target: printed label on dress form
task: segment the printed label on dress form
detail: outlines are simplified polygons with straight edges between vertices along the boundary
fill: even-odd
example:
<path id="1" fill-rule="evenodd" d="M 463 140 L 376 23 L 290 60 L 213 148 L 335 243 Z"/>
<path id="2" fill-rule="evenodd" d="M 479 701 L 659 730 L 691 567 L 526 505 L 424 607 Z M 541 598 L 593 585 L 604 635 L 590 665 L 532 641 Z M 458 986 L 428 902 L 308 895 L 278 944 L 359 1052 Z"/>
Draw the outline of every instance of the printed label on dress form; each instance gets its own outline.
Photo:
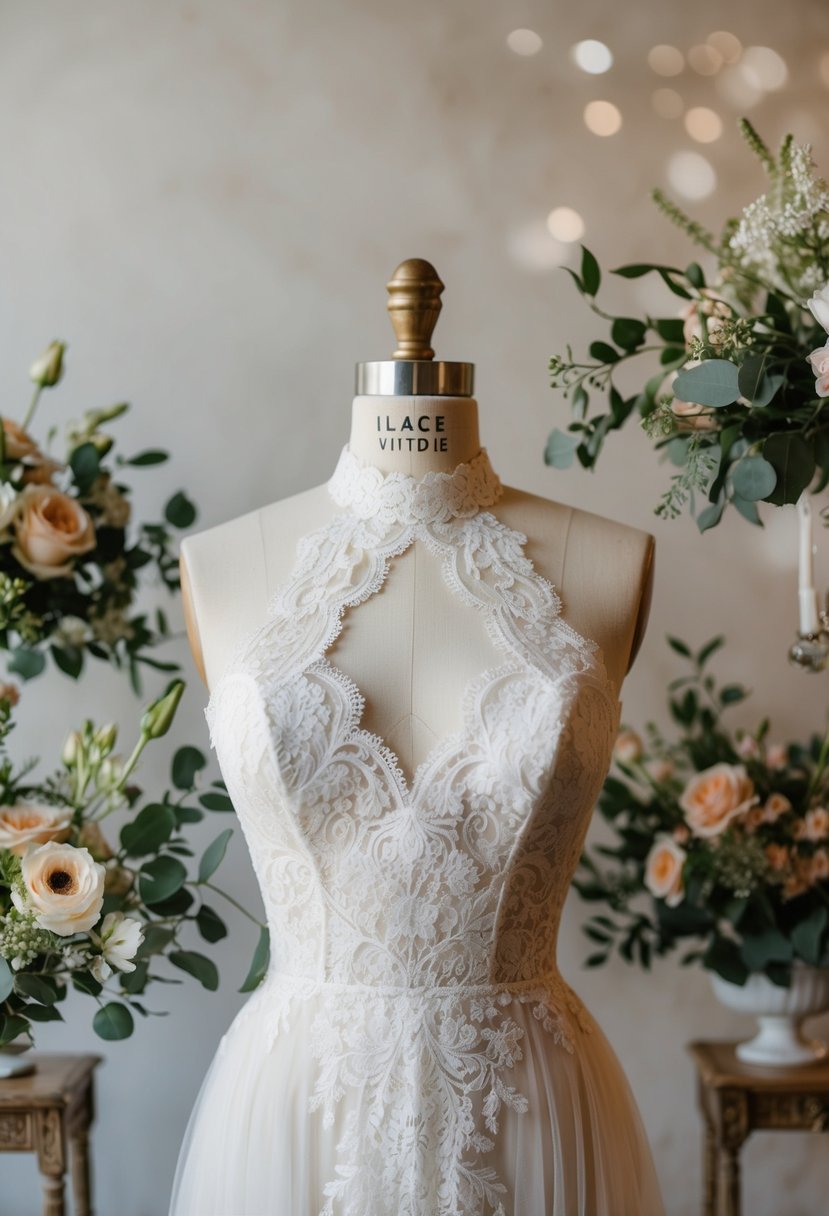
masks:
<path id="1" fill-rule="evenodd" d="M 380 451 L 411 451 L 424 452 L 428 450 L 439 452 L 447 452 L 447 435 L 441 434 L 445 427 L 445 415 L 437 415 L 433 418 L 428 415 L 404 415 L 399 425 L 394 424 L 390 415 L 377 415 L 376 422 Z"/>

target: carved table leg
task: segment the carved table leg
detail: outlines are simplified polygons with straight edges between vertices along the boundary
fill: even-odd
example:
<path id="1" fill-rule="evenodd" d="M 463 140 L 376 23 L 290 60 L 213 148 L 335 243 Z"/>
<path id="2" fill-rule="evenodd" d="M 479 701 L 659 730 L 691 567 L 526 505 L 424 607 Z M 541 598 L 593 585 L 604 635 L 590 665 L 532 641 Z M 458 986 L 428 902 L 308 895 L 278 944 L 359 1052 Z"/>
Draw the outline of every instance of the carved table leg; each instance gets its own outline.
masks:
<path id="1" fill-rule="evenodd" d="M 717 1193 L 718 1155 L 715 1129 L 712 1123 L 706 1118 L 705 1126 L 704 1165 L 703 1216 L 717 1216 Z"/>
<path id="2" fill-rule="evenodd" d="M 748 1134 L 748 1109 L 746 1095 L 741 1091 L 720 1091 L 719 1129 L 718 1148 L 720 1155 L 720 1171 L 719 1175 L 721 1216 L 740 1216 L 741 1208 L 740 1165 L 739 1156 L 740 1150 Z"/>
<path id="3" fill-rule="evenodd" d="M 50 1176 L 46 1175 L 43 1183 L 44 1201 L 44 1206 L 43 1210 L 44 1216 L 65 1216 L 65 1198 L 63 1176 Z"/>
<path id="4" fill-rule="evenodd" d="M 92 1216 L 90 1193 L 90 1169 L 87 1131 L 85 1127 L 71 1138 L 71 1168 L 73 1188 L 73 1194 L 76 1216 Z"/>
<path id="5" fill-rule="evenodd" d="M 64 1134 L 61 1112 L 56 1108 L 38 1110 L 35 1125 L 35 1143 L 39 1169 L 44 1178 L 43 1184 L 44 1198 L 44 1216 L 65 1216 L 65 1199 L 63 1178 L 65 1167 Z"/>

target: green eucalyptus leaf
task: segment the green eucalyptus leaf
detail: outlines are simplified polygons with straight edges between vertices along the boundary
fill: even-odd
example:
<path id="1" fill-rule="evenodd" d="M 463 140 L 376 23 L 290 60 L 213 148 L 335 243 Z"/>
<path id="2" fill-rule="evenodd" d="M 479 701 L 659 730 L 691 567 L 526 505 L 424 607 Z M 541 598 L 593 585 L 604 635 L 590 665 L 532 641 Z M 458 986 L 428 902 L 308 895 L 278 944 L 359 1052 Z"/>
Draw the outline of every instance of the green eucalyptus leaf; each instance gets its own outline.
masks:
<path id="1" fill-rule="evenodd" d="M 183 864 L 173 857 L 163 855 L 153 859 L 143 865 L 139 872 L 139 889 L 141 897 L 147 905 L 151 905 L 166 901 L 179 892 L 187 878 L 187 871 Z"/>
<path id="2" fill-rule="evenodd" d="M 671 345 L 676 346 L 684 344 L 685 339 L 684 334 L 684 324 L 682 319 L 676 318 L 668 318 L 666 319 L 658 319 L 655 323 L 656 330 L 659 336 Z"/>
<path id="3" fill-rule="evenodd" d="M 224 858 L 228 843 L 233 834 L 233 829 L 229 828 L 222 831 L 219 835 L 207 848 L 202 856 L 199 867 L 198 882 L 206 882 L 219 866 Z"/>
<path id="4" fill-rule="evenodd" d="M 207 761 L 204 755 L 198 748 L 191 746 L 183 746 L 177 750 L 173 758 L 172 767 L 172 782 L 178 789 L 189 790 L 194 786 L 197 773 L 206 766 Z"/>
<path id="5" fill-rule="evenodd" d="M 122 462 L 132 466 L 144 466 L 158 464 L 166 461 L 169 457 L 167 452 L 159 449 L 148 449 Z"/>
<path id="6" fill-rule="evenodd" d="M 793 944 L 776 928 L 763 931 L 757 935 L 745 936 L 741 948 L 741 954 L 744 962 L 751 972 L 761 972 L 771 962 L 790 962 L 793 956 Z"/>
<path id="7" fill-rule="evenodd" d="M 14 984 L 14 975 L 6 959 L 0 956 L 0 1003 L 4 1002 L 13 990 Z"/>
<path id="8" fill-rule="evenodd" d="M 11 650 L 12 657 L 7 666 L 7 670 L 11 673 L 19 675 L 23 680 L 28 680 L 40 675 L 45 666 L 46 660 L 45 655 L 41 652 L 21 645 Z"/>
<path id="9" fill-rule="evenodd" d="M 199 801 L 202 806 L 209 810 L 219 812 L 233 812 L 235 808 L 229 796 L 221 793 L 208 791 L 199 796 Z"/>
<path id="10" fill-rule="evenodd" d="M 252 959 L 248 973 L 242 985 L 238 990 L 242 993 L 251 992 L 259 985 L 267 972 L 270 956 L 269 929 L 265 926 L 261 926 L 259 938 Z"/>
<path id="11" fill-rule="evenodd" d="M 586 247 L 582 246 L 581 277 L 585 294 L 595 296 L 599 289 L 601 278 L 600 268 L 595 257 Z"/>
<path id="12" fill-rule="evenodd" d="M 822 955 L 821 942 L 829 917 L 829 911 L 824 904 L 815 908 L 805 920 L 799 922 L 791 932 L 791 940 L 795 951 L 804 961 L 815 966 L 820 965 Z"/>
<path id="13" fill-rule="evenodd" d="M 777 475 L 773 466 L 763 456 L 748 456 L 737 461 L 732 468 L 732 481 L 735 492 L 743 499 L 753 502 L 765 499 L 772 493 L 777 482 Z"/>
<path id="14" fill-rule="evenodd" d="M 619 352 L 607 343 L 602 341 L 593 341 L 589 347 L 589 353 L 591 358 L 595 359 L 604 364 L 612 364 L 617 363 L 620 357 Z"/>
<path id="15" fill-rule="evenodd" d="M 674 382 L 673 389 L 675 396 L 680 400 L 705 406 L 719 408 L 734 403 L 740 395 L 737 366 L 728 360 L 712 359 L 703 362 L 692 368 L 679 371 Z"/>
<path id="16" fill-rule="evenodd" d="M 611 329 L 611 339 L 619 347 L 627 351 L 635 350 L 644 340 L 646 332 L 646 325 L 641 321 L 635 318 L 619 317 L 614 320 Z"/>
<path id="17" fill-rule="evenodd" d="M 60 993 L 53 979 L 22 971 L 15 976 L 15 989 L 20 994 L 43 1005 L 52 1005 L 59 999 Z"/>
<path id="18" fill-rule="evenodd" d="M 757 407 L 765 407 L 770 403 L 784 381 L 784 375 L 779 372 L 768 372 L 768 359 L 762 355 L 752 355 L 747 358 L 739 369 L 738 382 L 741 395 Z"/>
<path id="19" fill-rule="evenodd" d="M 134 1022 L 130 1010 L 124 1005 L 118 1002 L 110 1002 L 98 1010 L 93 1020 L 93 1028 L 100 1038 L 109 1041 L 116 1041 L 130 1037 L 134 1029 Z"/>
<path id="20" fill-rule="evenodd" d="M 815 470 L 815 455 L 809 444 L 796 431 L 772 434 L 766 440 L 763 447 L 763 456 L 774 468 L 777 475 L 777 483 L 775 489 L 768 497 L 768 501 L 777 505 L 795 503 L 811 481 Z"/>
<path id="21" fill-rule="evenodd" d="M 725 500 L 722 496 L 718 501 L 705 507 L 696 517 L 696 523 L 701 534 L 717 525 L 722 517 L 725 506 Z"/>
<path id="22" fill-rule="evenodd" d="M 227 936 L 228 931 L 225 923 L 212 907 L 202 904 L 196 916 L 197 926 L 202 937 L 210 943 L 214 943 Z"/>
<path id="23" fill-rule="evenodd" d="M 173 951 L 168 956 L 170 962 L 180 969 L 191 975 L 201 983 L 203 987 L 214 992 L 219 987 L 219 974 L 215 964 L 207 957 L 195 951 Z"/>
<path id="24" fill-rule="evenodd" d="M 731 501 L 738 512 L 750 523 L 755 526 L 764 527 L 755 502 L 746 500 L 736 493 Z"/>
<path id="25" fill-rule="evenodd" d="M 572 464 L 575 453 L 580 441 L 579 436 L 556 429 L 551 432 L 548 439 L 544 455 L 545 463 L 556 468 L 567 468 Z"/>
<path id="26" fill-rule="evenodd" d="M 141 856 L 157 852 L 160 847 L 168 841 L 176 826 L 176 817 L 172 807 L 165 804 L 151 804 L 144 807 L 133 820 L 124 825 L 120 834 L 120 843 L 129 856 Z"/>
<path id="27" fill-rule="evenodd" d="M 170 498 L 165 507 L 165 517 L 168 522 L 175 527 L 181 529 L 190 527 L 196 519 L 197 513 L 194 505 L 183 492 L 178 492 Z"/>

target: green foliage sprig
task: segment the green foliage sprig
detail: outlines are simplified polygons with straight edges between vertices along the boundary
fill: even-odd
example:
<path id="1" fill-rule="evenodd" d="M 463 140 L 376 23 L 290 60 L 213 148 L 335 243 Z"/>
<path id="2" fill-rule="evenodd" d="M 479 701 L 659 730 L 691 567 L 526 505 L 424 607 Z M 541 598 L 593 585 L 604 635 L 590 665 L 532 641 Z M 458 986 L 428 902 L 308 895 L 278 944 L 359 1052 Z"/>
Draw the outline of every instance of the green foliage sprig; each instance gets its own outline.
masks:
<path id="1" fill-rule="evenodd" d="M 603 276 L 595 256 L 583 246 L 580 272 L 566 268 L 592 311 L 610 325 L 609 335 L 590 342 L 587 361 L 576 360 L 570 347 L 550 360 L 551 383 L 570 403 L 573 419 L 566 430 L 552 430 L 544 458 L 553 467 L 566 468 L 576 459 L 585 469 L 596 466 L 607 436 L 635 415 L 654 444 L 678 469 L 655 512 L 670 519 L 688 508 L 702 532 L 718 524 L 729 504 L 753 524 L 762 524 L 757 503 L 794 504 L 804 491 L 820 492 L 829 482 L 829 189 L 814 171 L 810 150 L 787 136 L 775 158 L 747 119 L 739 127 L 769 177 L 769 190 L 713 236 L 657 189 L 652 195 L 660 210 L 715 261 L 710 282 L 698 261 L 683 268 L 645 262 L 621 266 L 610 273 L 630 280 L 654 273 L 684 305 L 680 316 L 611 316 L 596 303 Z M 637 392 L 625 397 L 616 381 L 620 367 L 639 355 L 649 355 L 658 368 Z M 608 411 L 593 411 L 590 402 L 596 394 L 607 397 Z"/>

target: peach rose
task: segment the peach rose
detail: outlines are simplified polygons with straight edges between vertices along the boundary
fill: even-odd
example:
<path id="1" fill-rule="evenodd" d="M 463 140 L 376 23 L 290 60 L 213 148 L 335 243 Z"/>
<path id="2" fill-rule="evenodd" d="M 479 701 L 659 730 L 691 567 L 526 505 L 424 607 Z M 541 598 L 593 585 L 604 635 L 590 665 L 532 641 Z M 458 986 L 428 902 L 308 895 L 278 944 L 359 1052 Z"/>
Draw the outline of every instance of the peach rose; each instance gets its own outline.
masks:
<path id="1" fill-rule="evenodd" d="M 758 757 L 760 749 L 756 739 L 753 736 L 746 734 L 739 739 L 736 746 L 736 750 L 739 756 L 743 759 L 753 759 Z"/>
<path id="2" fill-rule="evenodd" d="M 614 747 L 614 755 L 617 761 L 627 764 L 634 763 L 642 758 L 643 752 L 643 744 L 639 735 L 631 730 L 623 730 L 618 735 Z"/>
<path id="3" fill-rule="evenodd" d="M 691 831 L 698 836 L 711 837 L 720 834 L 734 817 L 748 810 L 759 801 L 744 766 L 719 763 L 697 774 L 691 778 L 679 799 L 680 806 L 684 812 Z"/>
<path id="4" fill-rule="evenodd" d="M 94 525 L 90 516 L 73 498 L 48 486 L 29 485 L 21 492 L 15 523 L 16 543 L 11 547 L 15 558 L 36 577 L 44 579 L 72 575 L 72 559 L 94 548 L 96 541 Z"/>
<path id="5" fill-rule="evenodd" d="M 683 898 L 682 874 L 686 853 L 671 836 L 661 835 L 656 838 L 646 861 L 645 884 L 649 891 L 657 898 L 663 898 L 668 906 L 676 906 Z"/>
<path id="6" fill-rule="evenodd" d="M 829 810 L 823 807 L 816 807 L 806 813 L 804 825 L 804 832 L 805 838 L 811 841 L 820 841 L 829 835 Z"/>
<path id="7" fill-rule="evenodd" d="M 114 856 L 113 851 L 105 837 L 98 823 L 93 820 L 85 822 L 78 834 L 78 844 L 88 849 L 95 859 L 103 861 Z"/>
<path id="8" fill-rule="evenodd" d="M 22 803 L 0 807 L 0 848 L 5 849 L 18 856 L 22 856 L 30 843 L 43 844 L 51 840 L 66 840 L 71 819 L 71 809 Z"/>
<path id="9" fill-rule="evenodd" d="M 792 805 L 788 798 L 778 792 L 773 792 L 768 797 L 763 808 L 763 817 L 765 822 L 769 823 L 773 823 L 782 815 L 792 810 Z"/>
<path id="10" fill-rule="evenodd" d="M 690 838 L 690 832 L 687 826 L 683 824 L 680 824 L 675 827 L 672 832 L 672 838 L 680 845 L 687 843 Z"/>
<path id="11" fill-rule="evenodd" d="M 658 758 L 646 764 L 645 768 L 652 780 L 657 783 L 661 783 L 667 781 L 673 776 L 675 769 L 673 762 L 668 759 Z"/>
<path id="12" fill-rule="evenodd" d="M 22 892 L 18 886 L 13 889 L 12 899 L 20 912 L 34 911 L 36 920 L 41 927 L 62 936 L 89 931 L 99 919 L 104 896 L 105 866 L 94 860 L 87 849 L 51 841 L 29 849 L 20 862 L 25 887 Z"/>
<path id="13" fill-rule="evenodd" d="M 829 342 L 822 347 L 815 350 L 808 355 L 807 360 L 811 365 L 816 381 L 815 390 L 818 396 L 823 397 L 829 396 Z"/>

